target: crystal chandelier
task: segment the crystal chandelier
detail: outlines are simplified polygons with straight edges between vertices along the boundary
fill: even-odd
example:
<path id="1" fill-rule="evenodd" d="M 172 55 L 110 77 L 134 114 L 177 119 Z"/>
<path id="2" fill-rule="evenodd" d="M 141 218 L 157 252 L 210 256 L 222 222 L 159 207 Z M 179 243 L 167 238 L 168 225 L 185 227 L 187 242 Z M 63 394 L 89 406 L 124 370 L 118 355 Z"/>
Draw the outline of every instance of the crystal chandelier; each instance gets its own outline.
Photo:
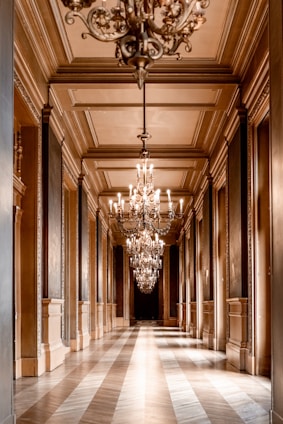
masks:
<path id="1" fill-rule="evenodd" d="M 138 287 L 143 293 L 151 293 L 159 274 L 158 270 L 162 268 L 162 264 L 161 255 L 163 255 L 164 247 L 164 242 L 160 240 L 158 234 L 155 234 L 154 240 L 146 229 L 140 235 L 134 235 L 127 239 L 126 243 L 127 247 L 127 252 L 130 256 L 130 266 L 135 268 L 133 273 Z"/>
<path id="2" fill-rule="evenodd" d="M 161 269 L 162 267 L 162 262 L 161 258 L 157 255 L 152 256 L 152 255 L 143 253 L 139 256 L 140 255 L 134 255 L 130 257 L 130 266 L 134 268 L 145 268 L 150 267 L 154 269 Z"/>
<path id="3" fill-rule="evenodd" d="M 142 163 L 137 165 L 137 169 L 136 186 L 129 185 L 129 190 L 128 207 L 126 208 L 125 202 L 120 193 L 117 196 L 117 202 L 109 201 L 109 217 L 116 219 L 120 231 L 124 236 L 129 237 L 139 234 L 145 231 L 148 234 L 166 235 L 170 230 L 171 224 L 174 219 L 181 219 L 183 216 L 183 199 L 180 199 L 179 211 L 174 210 L 174 206 L 171 197 L 171 192 L 167 188 L 168 204 L 168 208 L 166 212 L 162 212 L 160 206 L 160 189 L 155 190 L 154 186 L 153 169 L 153 165 L 148 166 L 149 153 L 146 147 L 146 142 L 150 137 L 146 130 L 145 119 L 145 83 L 143 89 L 143 133 L 138 136 L 142 142 L 142 146 L 141 155 Z"/>
<path id="4" fill-rule="evenodd" d="M 73 24 L 76 17 L 80 18 L 86 28 L 86 32 L 82 33 L 83 39 L 88 35 L 100 41 L 107 42 L 115 41 L 116 45 L 116 57 L 120 62 L 135 67 L 134 75 L 140 88 L 141 88 L 146 77 L 148 68 L 164 55 L 169 56 L 175 55 L 180 59 L 180 55 L 177 51 L 180 45 L 184 43 L 186 52 L 190 52 L 192 48 L 190 39 L 193 33 L 205 23 L 205 9 L 209 6 L 210 0 L 115 0 L 116 4 L 111 0 L 102 0 L 101 4 L 91 8 L 86 16 L 80 11 L 84 8 L 88 8 L 97 0 L 61 0 L 64 5 L 71 10 L 65 15 L 65 21 L 69 24 Z"/>
<path id="5" fill-rule="evenodd" d="M 162 267 L 162 262 L 161 258 L 157 257 L 151 257 L 150 255 L 142 256 L 135 256 L 134 262 L 130 262 L 130 265 L 134 267 L 133 275 L 136 280 L 138 288 L 141 290 L 144 287 L 149 287 L 149 284 L 152 290 L 159 276 L 159 271 Z"/>
<path id="6" fill-rule="evenodd" d="M 146 294 L 151 293 L 154 287 L 159 275 L 159 270 L 155 268 L 148 267 L 144 267 L 142 268 L 137 268 L 133 271 L 135 279 L 136 279 L 137 285 L 140 290 L 141 291 Z"/>
<path id="7" fill-rule="evenodd" d="M 137 235 L 132 235 L 129 239 L 128 237 L 126 241 L 127 247 L 127 251 L 131 257 L 136 256 L 145 255 L 153 257 L 160 256 L 163 254 L 164 248 L 164 241 L 160 240 L 158 234 L 155 234 L 155 238 L 152 240 L 150 233 L 145 229 L 141 234 Z"/>

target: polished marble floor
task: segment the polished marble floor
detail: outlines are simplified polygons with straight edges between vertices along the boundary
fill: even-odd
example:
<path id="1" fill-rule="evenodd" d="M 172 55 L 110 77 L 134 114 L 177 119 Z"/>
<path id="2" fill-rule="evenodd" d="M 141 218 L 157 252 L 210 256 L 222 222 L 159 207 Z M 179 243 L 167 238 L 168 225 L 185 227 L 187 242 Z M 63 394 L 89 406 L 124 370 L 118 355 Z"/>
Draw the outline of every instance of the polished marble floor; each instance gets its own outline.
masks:
<path id="1" fill-rule="evenodd" d="M 224 353 L 205 349 L 200 340 L 192 339 L 177 328 L 160 327 L 144 322 L 134 327 L 119 329 L 107 334 L 100 340 L 92 341 L 89 347 L 83 351 L 70 353 L 64 364 L 52 372 L 39 377 L 21 378 L 15 382 L 15 395 L 14 399 L 17 418 L 17 424 L 31 423 L 38 424 L 156 424 L 209 424 L 268 423 L 271 404 L 270 379 L 257 377 L 238 372 L 226 362 Z"/>

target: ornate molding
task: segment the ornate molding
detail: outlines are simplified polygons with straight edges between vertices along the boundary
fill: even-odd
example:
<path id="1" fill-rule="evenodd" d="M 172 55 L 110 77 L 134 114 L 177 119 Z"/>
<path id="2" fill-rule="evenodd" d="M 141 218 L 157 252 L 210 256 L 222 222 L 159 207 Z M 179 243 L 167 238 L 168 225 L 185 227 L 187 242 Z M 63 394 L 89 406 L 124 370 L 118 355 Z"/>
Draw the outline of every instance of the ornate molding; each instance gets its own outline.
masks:
<path id="1" fill-rule="evenodd" d="M 33 103 L 24 86 L 16 72 L 14 72 L 14 85 L 21 95 L 22 98 L 30 111 L 35 120 L 38 126 L 41 122 L 41 115 L 37 110 Z"/>
<path id="2" fill-rule="evenodd" d="M 260 94 L 257 100 L 253 105 L 253 106 L 248 112 L 248 122 L 249 124 L 254 122 L 255 118 L 258 114 L 262 108 L 264 104 L 268 101 L 270 92 L 270 81 L 268 80 Z"/>

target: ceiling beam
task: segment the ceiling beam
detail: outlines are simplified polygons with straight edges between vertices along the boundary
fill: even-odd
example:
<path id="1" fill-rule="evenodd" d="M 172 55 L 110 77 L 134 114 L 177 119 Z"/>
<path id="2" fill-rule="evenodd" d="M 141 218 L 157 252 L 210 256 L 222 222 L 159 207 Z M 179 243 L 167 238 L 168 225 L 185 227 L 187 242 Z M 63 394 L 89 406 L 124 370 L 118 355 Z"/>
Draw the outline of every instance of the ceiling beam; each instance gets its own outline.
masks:
<path id="1" fill-rule="evenodd" d="M 193 64 L 190 60 L 184 60 L 180 61 L 175 61 L 158 63 L 151 67 L 147 77 L 147 83 L 187 83 L 204 84 L 239 85 L 240 79 L 230 68 L 216 63 L 210 64 L 206 62 L 204 63 Z M 133 76 L 133 68 L 126 66 L 117 66 L 117 61 L 109 59 L 101 60 L 95 59 L 82 62 L 78 60 L 69 65 L 58 67 L 55 74 L 50 78 L 49 83 L 54 84 L 95 83 L 135 83 Z"/>
<path id="2" fill-rule="evenodd" d="M 109 190 L 104 190 L 99 193 L 98 197 L 100 198 L 109 197 L 113 197 L 117 196 L 118 191 L 123 197 L 127 197 L 129 194 L 129 190 L 126 190 L 125 187 L 120 187 L 122 188 L 117 188 Z M 190 197 L 194 196 L 194 193 L 191 192 L 186 189 L 172 189 L 170 190 L 171 194 L 171 198 Z M 167 193 L 163 191 L 160 195 L 161 197 L 161 201 L 167 202 Z"/>
<path id="3" fill-rule="evenodd" d="M 166 147 L 156 148 L 150 147 L 150 159 L 167 159 L 171 160 L 178 159 L 209 159 L 209 154 L 200 149 L 193 149 L 173 147 L 171 148 Z M 140 153 L 140 149 L 136 148 L 118 148 L 100 148 L 90 149 L 84 154 L 82 156 L 83 159 L 106 160 L 129 159 L 136 159 Z"/>

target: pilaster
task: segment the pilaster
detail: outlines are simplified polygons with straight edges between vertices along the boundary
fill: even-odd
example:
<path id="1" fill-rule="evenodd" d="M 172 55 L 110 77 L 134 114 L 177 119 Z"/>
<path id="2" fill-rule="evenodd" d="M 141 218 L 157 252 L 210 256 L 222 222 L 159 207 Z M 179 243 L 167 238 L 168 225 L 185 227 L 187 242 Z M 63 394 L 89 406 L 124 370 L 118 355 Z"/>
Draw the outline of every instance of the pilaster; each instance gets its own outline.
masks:
<path id="1" fill-rule="evenodd" d="M 183 331 L 187 331 L 187 313 L 186 302 L 183 302 L 182 307 L 182 329 Z"/>
<path id="2" fill-rule="evenodd" d="M 192 338 L 196 338 L 197 336 L 197 302 L 190 302 L 190 312 L 191 310 L 189 329 L 189 333 Z"/>

